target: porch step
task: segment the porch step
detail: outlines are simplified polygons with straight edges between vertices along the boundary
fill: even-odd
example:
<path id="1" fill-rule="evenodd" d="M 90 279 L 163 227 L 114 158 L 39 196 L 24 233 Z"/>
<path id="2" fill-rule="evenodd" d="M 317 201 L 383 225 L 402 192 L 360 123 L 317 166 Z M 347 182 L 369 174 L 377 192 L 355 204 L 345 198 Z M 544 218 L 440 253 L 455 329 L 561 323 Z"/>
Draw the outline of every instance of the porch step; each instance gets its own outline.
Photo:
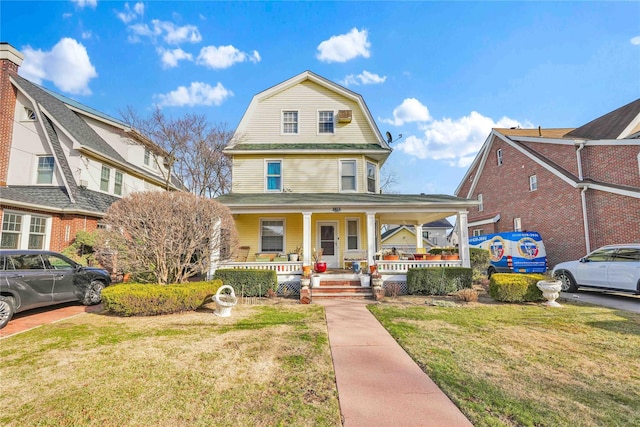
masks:
<path id="1" fill-rule="evenodd" d="M 361 287 L 360 280 L 337 279 L 330 279 L 322 280 L 322 278 L 320 282 L 322 287 Z"/>
<path id="2" fill-rule="evenodd" d="M 321 286 L 316 288 L 312 288 L 312 298 L 316 299 L 335 298 L 373 298 L 372 288 L 368 287 L 363 287 L 358 284 L 357 286 L 343 286 L 337 285 L 329 286 L 325 286 L 325 282 L 321 282 Z"/>

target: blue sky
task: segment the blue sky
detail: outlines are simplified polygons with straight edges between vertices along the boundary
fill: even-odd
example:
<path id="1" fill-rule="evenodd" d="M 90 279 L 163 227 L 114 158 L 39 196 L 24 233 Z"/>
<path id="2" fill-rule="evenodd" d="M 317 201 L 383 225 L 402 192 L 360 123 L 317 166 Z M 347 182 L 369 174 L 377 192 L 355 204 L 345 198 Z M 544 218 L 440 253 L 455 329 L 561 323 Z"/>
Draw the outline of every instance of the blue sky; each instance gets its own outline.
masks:
<path id="1" fill-rule="evenodd" d="M 362 94 L 382 133 L 404 136 L 391 145 L 394 150 L 385 168 L 398 179 L 393 192 L 452 194 L 492 127 L 576 127 L 640 97 L 640 2 L 246 2 L 162 1 L 126 2 L 91 0 L 59 1 L 1 1 L 0 39 L 26 54 L 20 75 L 117 118 L 128 105 L 144 115 L 159 105 L 167 115 L 204 114 L 213 122 L 236 128 L 253 95 L 308 69 Z"/>

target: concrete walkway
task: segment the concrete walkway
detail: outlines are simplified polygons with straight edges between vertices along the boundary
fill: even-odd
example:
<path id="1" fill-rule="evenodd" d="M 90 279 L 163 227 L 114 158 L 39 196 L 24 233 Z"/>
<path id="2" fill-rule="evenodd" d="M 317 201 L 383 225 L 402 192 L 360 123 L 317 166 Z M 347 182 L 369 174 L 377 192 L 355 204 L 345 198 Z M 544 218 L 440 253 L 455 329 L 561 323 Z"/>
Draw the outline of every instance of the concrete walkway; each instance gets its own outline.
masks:
<path id="1" fill-rule="evenodd" d="M 329 338 L 336 378 L 343 423 L 344 427 L 369 426 L 436 426 L 451 427 L 472 425 L 453 403 L 418 366 L 365 307 L 372 301 L 352 300 L 319 300 L 314 303 L 325 306 Z"/>

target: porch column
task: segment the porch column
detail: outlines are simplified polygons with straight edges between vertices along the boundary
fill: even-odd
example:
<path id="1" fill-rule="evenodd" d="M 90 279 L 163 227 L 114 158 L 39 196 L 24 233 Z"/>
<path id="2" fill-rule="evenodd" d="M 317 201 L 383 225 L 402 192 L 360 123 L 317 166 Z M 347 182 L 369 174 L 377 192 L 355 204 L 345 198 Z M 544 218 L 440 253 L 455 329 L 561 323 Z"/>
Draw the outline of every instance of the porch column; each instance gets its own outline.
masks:
<path id="1" fill-rule="evenodd" d="M 212 236 L 210 246 L 210 253 L 209 268 L 207 272 L 207 280 L 212 280 L 214 274 L 217 269 L 219 263 L 220 257 L 221 233 L 221 221 L 219 218 L 214 222 Z"/>
<path id="2" fill-rule="evenodd" d="M 366 233 L 367 231 L 367 261 L 369 266 L 375 265 L 374 264 L 375 245 L 376 239 L 375 214 L 371 212 L 366 212 L 367 224 Z"/>
<path id="3" fill-rule="evenodd" d="M 311 212 L 302 212 L 303 216 L 303 266 L 310 266 L 311 264 L 312 249 L 311 234 Z"/>
<path id="4" fill-rule="evenodd" d="M 467 211 L 459 211 L 457 215 L 457 219 L 459 247 L 459 252 L 460 258 L 462 262 L 462 266 L 469 268 L 470 266 L 469 244 L 468 241 L 468 232 Z"/>
<path id="5" fill-rule="evenodd" d="M 421 224 L 420 225 L 416 225 L 415 230 L 416 228 L 416 248 L 423 248 L 423 228 Z"/>

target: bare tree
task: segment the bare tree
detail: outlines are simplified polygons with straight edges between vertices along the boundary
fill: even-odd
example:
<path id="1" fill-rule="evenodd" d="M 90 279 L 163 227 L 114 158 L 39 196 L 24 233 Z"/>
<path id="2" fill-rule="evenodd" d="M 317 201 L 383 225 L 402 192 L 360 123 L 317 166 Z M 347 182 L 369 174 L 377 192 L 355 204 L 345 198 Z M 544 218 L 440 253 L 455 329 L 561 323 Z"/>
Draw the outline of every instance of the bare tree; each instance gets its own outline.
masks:
<path id="1" fill-rule="evenodd" d="M 211 124 L 204 115 L 187 114 L 179 118 L 169 118 L 158 108 L 148 117 L 140 117 L 130 106 L 126 110 L 120 112 L 125 122 L 145 135 L 166 151 L 169 168 L 172 172 L 193 194 L 210 198 L 229 192 L 231 183 L 231 168 L 230 159 L 221 152 L 231 140 L 234 132 L 227 129 L 225 124 Z"/>
<path id="2" fill-rule="evenodd" d="M 381 168 L 380 175 L 381 182 L 380 185 L 380 189 L 382 193 L 394 194 L 394 187 L 398 182 L 397 176 L 393 170 L 389 170 L 389 168 L 386 164 Z"/>
<path id="3" fill-rule="evenodd" d="M 190 277 L 206 271 L 213 250 L 220 253 L 223 260 L 233 253 L 237 243 L 237 232 L 229 209 L 217 201 L 184 192 L 147 192 L 132 194 L 112 204 L 106 214 L 104 221 L 108 227 L 101 235 L 96 245 L 97 258 L 104 265 L 109 264 L 109 257 L 116 252 L 118 267 L 139 277 L 150 276 L 158 283 L 181 283 Z"/>

